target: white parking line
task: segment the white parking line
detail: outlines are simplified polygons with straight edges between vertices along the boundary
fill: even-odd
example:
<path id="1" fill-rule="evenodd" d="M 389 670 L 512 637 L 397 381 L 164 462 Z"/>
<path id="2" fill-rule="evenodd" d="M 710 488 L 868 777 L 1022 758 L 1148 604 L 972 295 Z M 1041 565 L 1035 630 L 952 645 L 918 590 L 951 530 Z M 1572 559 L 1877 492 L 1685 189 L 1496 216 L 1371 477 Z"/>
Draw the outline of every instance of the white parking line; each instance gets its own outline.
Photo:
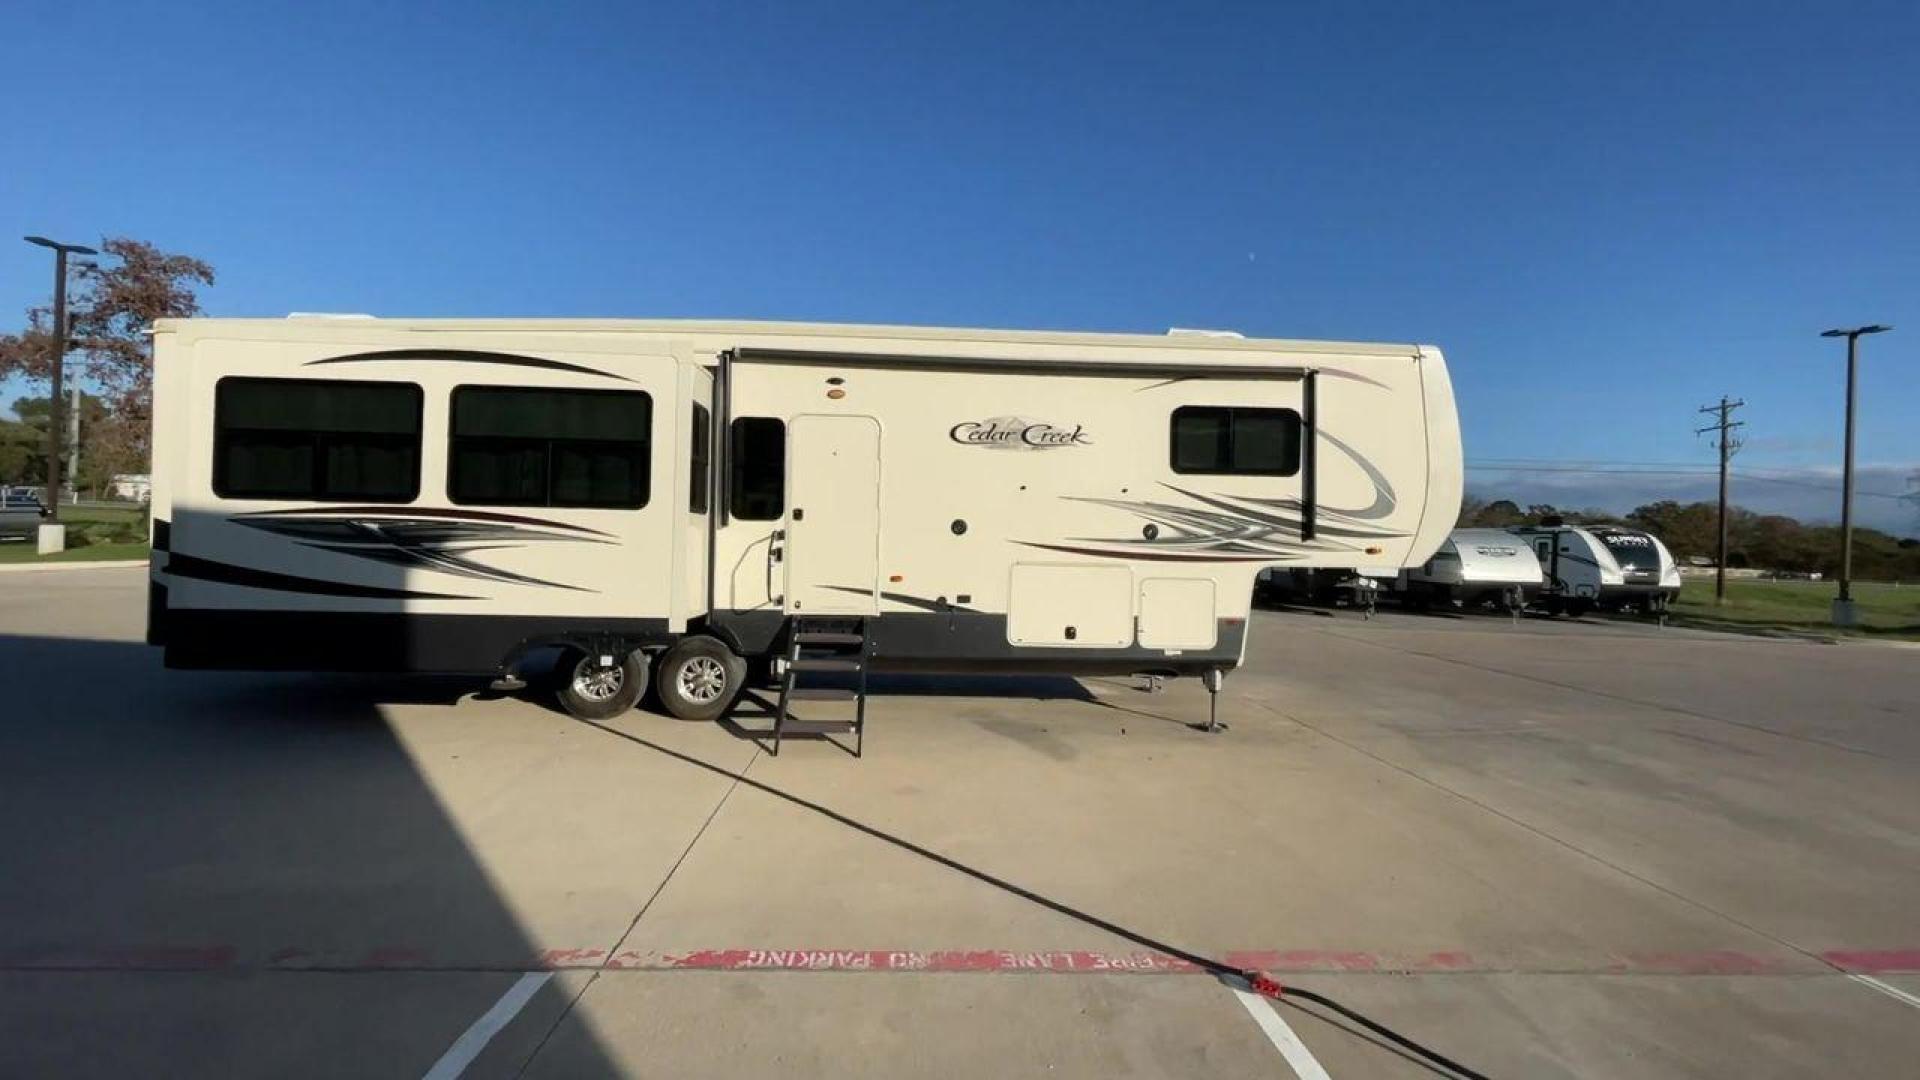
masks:
<path id="1" fill-rule="evenodd" d="M 480 1016 L 443 1054 L 424 1076 L 424 1080 L 456 1080 L 497 1033 L 502 1030 L 552 976 L 553 972 L 531 972 L 524 975 L 485 1013 Z"/>
<path id="2" fill-rule="evenodd" d="M 1300 1080 L 1330 1080 L 1329 1075 L 1267 999 L 1229 983 L 1229 987 L 1283 1057 Z"/>
<path id="3" fill-rule="evenodd" d="M 1915 1008 L 1920 1008 L 1920 996 L 1916 996 L 1890 984 L 1863 974 L 1855 973 L 1847 973 L 1850 979 L 1868 986 L 1884 994 Z"/>

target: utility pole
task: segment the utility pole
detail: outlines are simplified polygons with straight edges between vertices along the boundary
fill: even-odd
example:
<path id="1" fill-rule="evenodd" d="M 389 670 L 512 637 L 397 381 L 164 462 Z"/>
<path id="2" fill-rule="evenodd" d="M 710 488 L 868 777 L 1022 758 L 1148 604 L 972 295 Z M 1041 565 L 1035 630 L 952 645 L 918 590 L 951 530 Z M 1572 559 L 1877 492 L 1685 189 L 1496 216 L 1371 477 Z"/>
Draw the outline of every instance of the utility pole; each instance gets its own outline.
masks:
<path id="1" fill-rule="evenodd" d="M 1729 463 L 1733 452 L 1741 445 L 1733 435 L 1733 430 L 1745 426 L 1743 422 L 1730 421 L 1731 410 L 1744 406 L 1744 401 L 1731 401 L 1723 395 L 1718 405 L 1701 406 L 1697 411 L 1701 413 L 1717 413 L 1717 422 L 1696 430 L 1696 435 L 1711 432 L 1716 432 L 1716 445 L 1719 453 L 1718 526 L 1715 592 L 1716 605 L 1725 603 L 1725 573 L 1728 554 L 1728 517 Z"/>
<path id="2" fill-rule="evenodd" d="M 1837 328 L 1822 332 L 1821 336 L 1832 338 L 1844 337 L 1847 341 L 1847 363 L 1842 515 L 1842 549 L 1838 595 L 1832 606 L 1832 619 L 1836 626 L 1848 627 L 1856 625 L 1857 617 L 1851 593 L 1852 517 L 1854 485 L 1854 455 L 1858 338 L 1891 330 L 1890 326 L 1875 324 L 1853 328 Z"/>
<path id="3" fill-rule="evenodd" d="M 98 255 L 97 250 L 84 246 L 57 242 L 40 236 L 24 237 L 27 242 L 53 250 L 56 256 L 55 271 L 54 309 L 52 315 L 54 344 L 50 379 L 46 506 L 49 523 L 58 524 L 61 487 L 61 468 L 63 425 L 64 368 L 68 336 L 66 301 L 69 254 Z"/>

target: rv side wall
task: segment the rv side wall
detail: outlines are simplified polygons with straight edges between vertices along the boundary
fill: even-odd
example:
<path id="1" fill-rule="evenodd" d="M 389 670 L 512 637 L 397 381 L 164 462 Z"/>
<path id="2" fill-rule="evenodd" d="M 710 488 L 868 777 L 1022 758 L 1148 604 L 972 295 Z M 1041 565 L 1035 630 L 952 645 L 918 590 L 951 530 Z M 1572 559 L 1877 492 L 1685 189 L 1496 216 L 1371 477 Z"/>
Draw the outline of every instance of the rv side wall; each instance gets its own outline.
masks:
<path id="1" fill-rule="evenodd" d="M 735 425 L 791 425 L 798 414 L 873 416 L 881 429 L 879 610 L 882 624 L 915 630 L 878 634 L 882 660 L 968 666 L 1029 657 L 1063 665 L 1092 664 L 1095 653 L 1144 666 L 1238 663 L 1254 577 L 1263 566 L 1401 565 L 1429 553 L 1428 520 L 1450 526 L 1458 504 L 1458 437 L 1450 423 L 1431 433 L 1426 410 L 1452 406 L 1443 361 L 1434 357 L 1328 359 L 1317 386 L 1319 434 L 1313 537 L 1304 536 L 1305 463 L 1297 459 L 1268 476 L 1175 466 L 1175 417 L 1231 408 L 1305 413 L 1303 378 L 1036 373 L 819 364 L 736 363 L 731 406 Z M 771 615 L 792 608 L 788 589 L 805 571 L 806 551 L 783 549 L 775 534 L 795 530 L 792 505 L 770 520 L 736 517 L 721 531 L 719 608 L 749 649 L 761 645 L 748 626 L 776 627 Z M 735 471 L 761 468 L 744 438 L 733 450 Z M 819 582 L 848 592 L 866 587 L 856 582 Z M 1435 509 L 1429 500 L 1436 487 L 1447 504 Z"/>
<path id="2" fill-rule="evenodd" d="M 669 342 L 628 339 L 614 347 L 585 338 L 513 342 L 484 335 L 436 335 L 435 354 L 395 347 L 395 334 L 324 327 L 309 340 L 264 341 L 210 334 L 164 348 L 158 386 L 155 532 L 170 538 L 164 568 L 168 660 L 182 666 L 489 670 L 522 639 L 574 627 L 666 636 L 676 630 L 675 594 L 704 611 L 704 549 L 683 551 L 696 529 L 687 525 L 690 414 Z"/>
<path id="3" fill-rule="evenodd" d="M 1433 551 L 1457 511 L 1459 446 L 1444 362 L 1437 351 L 1397 346 L 1168 341 L 1143 337 L 732 324 L 181 320 L 156 327 L 154 633 L 176 666 L 488 671 L 528 641 L 665 645 L 685 631 L 716 627 L 749 653 L 769 648 L 787 616 L 831 593 L 851 593 L 845 610 L 880 612 L 875 646 L 883 666 L 1196 671 L 1234 666 L 1243 655 L 1252 579 L 1261 568 L 1417 565 Z M 837 532 L 831 514 L 808 521 L 793 561 L 775 555 L 800 513 L 786 470 L 795 416 L 866 417 L 876 437 L 816 445 L 829 503 L 873 508 L 874 516 Z M 731 393 L 715 393 L 721 354 L 809 357 L 732 363 Z"/>

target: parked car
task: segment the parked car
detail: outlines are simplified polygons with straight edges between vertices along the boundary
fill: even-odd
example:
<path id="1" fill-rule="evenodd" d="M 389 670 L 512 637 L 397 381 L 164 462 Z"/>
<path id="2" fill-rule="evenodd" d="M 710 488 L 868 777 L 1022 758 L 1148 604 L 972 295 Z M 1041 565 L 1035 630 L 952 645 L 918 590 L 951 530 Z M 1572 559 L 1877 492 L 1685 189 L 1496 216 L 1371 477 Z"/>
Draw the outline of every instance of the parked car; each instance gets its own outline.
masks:
<path id="1" fill-rule="evenodd" d="M 33 494 L 16 490 L 0 494 L 0 537 L 33 537 L 48 511 Z"/>

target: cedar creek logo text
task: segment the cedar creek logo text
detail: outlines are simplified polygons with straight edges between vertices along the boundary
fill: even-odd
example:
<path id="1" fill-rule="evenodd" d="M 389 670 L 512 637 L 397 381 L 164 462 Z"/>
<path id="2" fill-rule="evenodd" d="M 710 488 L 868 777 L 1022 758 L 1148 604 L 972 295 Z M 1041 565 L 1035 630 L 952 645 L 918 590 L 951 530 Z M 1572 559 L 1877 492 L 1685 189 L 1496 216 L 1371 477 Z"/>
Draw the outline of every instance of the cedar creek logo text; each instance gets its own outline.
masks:
<path id="1" fill-rule="evenodd" d="M 951 440 L 964 445 L 992 449 L 1025 450 L 1041 450 L 1080 445 L 1090 445 L 1091 441 L 1085 434 L 1083 425 L 1068 427 L 1012 416 L 958 423 L 949 430 Z"/>

